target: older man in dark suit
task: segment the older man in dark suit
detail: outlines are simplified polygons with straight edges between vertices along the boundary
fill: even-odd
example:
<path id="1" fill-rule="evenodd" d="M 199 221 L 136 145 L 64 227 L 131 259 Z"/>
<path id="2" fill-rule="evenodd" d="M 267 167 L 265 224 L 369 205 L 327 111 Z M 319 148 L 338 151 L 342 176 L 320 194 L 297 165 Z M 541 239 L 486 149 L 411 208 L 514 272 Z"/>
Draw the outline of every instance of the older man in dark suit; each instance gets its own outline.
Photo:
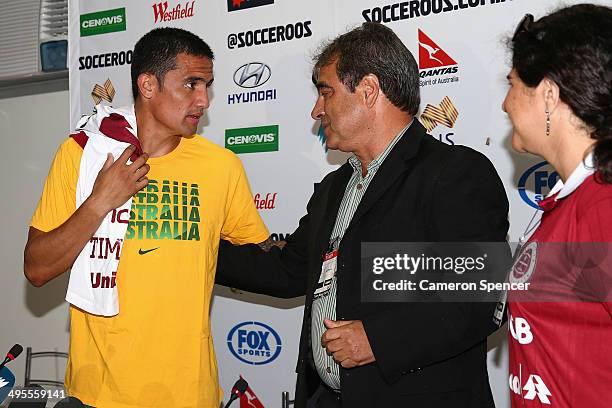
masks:
<path id="1" fill-rule="evenodd" d="M 307 212 L 283 249 L 275 248 L 266 253 L 257 245 L 234 246 L 223 244 L 219 254 L 217 283 L 286 298 L 306 294 L 306 299 L 297 370 L 296 408 L 311 407 L 490 407 L 494 405 L 489 385 L 486 364 L 486 337 L 497 328 L 492 322 L 493 306 L 489 303 L 367 303 L 361 301 L 360 246 L 362 242 L 431 242 L 504 241 L 508 230 L 508 202 L 501 182 L 491 163 L 481 154 L 466 147 L 448 146 L 427 135 L 423 126 L 415 118 L 420 104 L 418 68 L 413 57 L 392 30 L 380 24 L 366 23 L 329 43 L 316 58 L 313 78 L 319 94 L 312 112 L 313 118 L 321 120 L 329 148 L 353 153 L 347 163 L 325 177 L 318 185 L 307 206 Z"/>

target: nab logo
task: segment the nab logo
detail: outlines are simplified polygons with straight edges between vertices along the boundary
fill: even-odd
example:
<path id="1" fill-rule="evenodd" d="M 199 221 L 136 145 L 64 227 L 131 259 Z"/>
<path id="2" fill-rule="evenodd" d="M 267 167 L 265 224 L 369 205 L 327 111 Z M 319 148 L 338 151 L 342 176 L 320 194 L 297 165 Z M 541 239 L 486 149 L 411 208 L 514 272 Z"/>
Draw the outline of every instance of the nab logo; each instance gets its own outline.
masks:
<path id="1" fill-rule="evenodd" d="M 440 67 L 453 66 L 457 65 L 457 62 L 452 58 L 429 37 L 424 32 L 419 29 L 418 31 L 419 51 L 419 69 L 428 69 Z"/>
<path id="2" fill-rule="evenodd" d="M 271 78 L 271 70 L 269 66 L 263 63 L 257 62 L 252 62 L 243 65 L 236 70 L 233 77 L 234 82 L 239 86 L 243 88 L 255 88 L 263 85 Z"/>
<path id="3" fill-rule="evenodd" d="M 103 100 L 111 104 L 116 94 L 115 88 L 110 80 L 111 79 L 107 79 L 102 86 L 96 83 L 91 93 L 92 98 L 96 105 L 100 104 L 102 100 Z"/>
<path id="4" fill-rule="evenodd" d="M 435 136 L 432 131 L 439 125 L 442 125 L 448 128 L 453 128 L 459 116 L 459 112 L 448 96 L 447 96 L 440 102 L 439 106 L 427 104 L 420 117 L 420 121 L 426 129 L 428 133 L 437 138 L 441 141 L 450 145 L 454 145 L 456 143 L 453 139 L 456 133 L 450 132 L 439 133 Z"/>
<path id="5" fill-rule="evenodd" d="M 243 322 L 233 327 L 228 334 L 227 339 L 227 344 L 230 351 L 235 357 L 246 364 L 255 365 L 262 365 L 267 364 L 277 358 L 281 351 L 282 347 L 281 338 L 272 327 L 260 322 Z"/>
<path id="6" fill-rule="evenodd" d="M 518 183 L 518 191 L 521 198 L 527 204 L 536 209 L 541 209 L 538 202 L 542 200 L 554 186 L 559 179 L 559 175 L 545 160 L 527 169 L 521 176 Z"/>
<path id="7" fill-rule="evenodd" d="M 530 376 L 524 386 L 521 383 L 521 375 L 517 376 L 511 373 L 509 377 L 509 387 L 512 392 L 520 396 L 526 400 L 533 400 L 537 397 L 542 404 L 551 405 L 550 398 L 552 395 L 548 388 L 540 376 L 533 374 Z M 519 364 L 519 370 L 522 368 Z"/>

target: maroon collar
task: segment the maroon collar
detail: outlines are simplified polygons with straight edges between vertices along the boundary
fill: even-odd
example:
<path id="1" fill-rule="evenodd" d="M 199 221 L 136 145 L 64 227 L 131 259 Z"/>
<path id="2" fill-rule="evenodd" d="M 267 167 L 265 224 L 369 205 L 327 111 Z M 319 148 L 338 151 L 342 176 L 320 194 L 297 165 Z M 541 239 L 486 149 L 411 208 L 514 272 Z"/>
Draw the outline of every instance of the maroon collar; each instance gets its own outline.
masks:
<path id="1" fill-rule="evenodd" d="M 556 199 L 559 193 L 558 192 L 553 195 L 539 201 L 538 204 L 540 208 L 544 211 L 549 211 L 553 209 L 558 205 L 559 201 Z"/>

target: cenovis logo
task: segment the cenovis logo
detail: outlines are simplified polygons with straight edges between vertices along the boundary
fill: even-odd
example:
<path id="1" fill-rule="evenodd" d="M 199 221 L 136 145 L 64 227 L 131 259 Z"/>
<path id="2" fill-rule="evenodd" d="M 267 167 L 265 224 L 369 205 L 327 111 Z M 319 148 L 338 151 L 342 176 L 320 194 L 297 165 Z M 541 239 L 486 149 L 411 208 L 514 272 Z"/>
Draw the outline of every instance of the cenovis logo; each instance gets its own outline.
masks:
<path id="1" fill-rule="evenodd" d="M 118 8 L 116 9 L 108 10 L 85 14 L 80 15 L 80 31 L 81 37 L 90 36 L 126 30 L 126 19 L 125 8 Z"/>
<path id="2" fill-rule="evenodd" d="M 558 173 L 545 160 L 527 169 L 521 176 L 518 183 L 518 188 L 519 194 L 522 200 L 533 208 L 540 209 L 538 202 L 543 199 L 554 186 L 559 178 Z"/>
<path id="3" fill-rule="evenodd" d="M 278 125 L 267 125 L 269 126 L 252 127 L 248 128 L 226 129 L 225 134 L 225 147 L 237 154 L 246 153 L 278 151 L 278 147 L 279 129 Z"/>
<path id="4" fill-rule="evenodd" d="M 233 327 L 228 334 L 227 339 L 227 344 L 230 351 L 235 357 L 246 364 L 257 365 L 261 365 L 268 364 L 279 356 L 282 348 L 281 338 L 273 328 L 263 323 L 254 321 L 240 323 Z"/>

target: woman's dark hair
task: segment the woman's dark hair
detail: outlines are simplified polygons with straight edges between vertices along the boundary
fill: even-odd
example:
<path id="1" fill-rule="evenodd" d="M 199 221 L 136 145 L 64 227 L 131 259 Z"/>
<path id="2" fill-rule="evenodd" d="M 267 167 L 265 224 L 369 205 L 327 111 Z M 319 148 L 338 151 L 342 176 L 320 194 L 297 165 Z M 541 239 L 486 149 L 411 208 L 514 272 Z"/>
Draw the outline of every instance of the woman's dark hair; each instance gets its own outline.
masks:
<path id="1" fill-rule="evenodd" d="M 178 54 L 183 53 L 199 57 L 204 57 L 213 60 L 214 56 L 213 52 L 206 42 L 196 35 L 188 31 L 177 28 L 164 27 L 151 30 L 142 37 L 136 44 L 133 53 L 131 68 L 132 92 L 135 101 L 138 97 L 139 93 L 137 81 L 140 74 L 145 73 L 150 73 L 155 75 L 160 85 L 163 85 L 164 78 L 166 73 L 176 68 L 176 58 Z"/>
<path id="2" fill-rule="evenodd" d="M 596 142 L 593 150 L 596 168 L 601 182 L 612 184 L 612 8 L 587 4 L 581 4 L 561 9 L 519 29 L 510 43 L 513 55 L 512 64 L 519 78 L 529 87 L 536 87 L 544 77 L 556 82 L 560 90 L 560 99 L 569 106 L 573 113 L 585 123 Z"/>

